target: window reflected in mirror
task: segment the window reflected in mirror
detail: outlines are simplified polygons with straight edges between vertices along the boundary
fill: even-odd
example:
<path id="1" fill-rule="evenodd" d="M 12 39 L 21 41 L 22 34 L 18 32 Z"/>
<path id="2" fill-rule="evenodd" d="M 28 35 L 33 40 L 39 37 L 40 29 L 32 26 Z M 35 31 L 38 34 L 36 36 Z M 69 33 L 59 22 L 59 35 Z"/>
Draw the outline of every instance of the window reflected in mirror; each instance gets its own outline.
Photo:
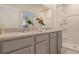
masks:
<path id="1" fill-rule="evenodd" d="M 33 23 L 34 17 L 34 13 L 26 11 L 23 11 L 23 22 L 22 26 L 25 28 L 27 28 L 31 25 L 32 26 L 35 24 Z"/>

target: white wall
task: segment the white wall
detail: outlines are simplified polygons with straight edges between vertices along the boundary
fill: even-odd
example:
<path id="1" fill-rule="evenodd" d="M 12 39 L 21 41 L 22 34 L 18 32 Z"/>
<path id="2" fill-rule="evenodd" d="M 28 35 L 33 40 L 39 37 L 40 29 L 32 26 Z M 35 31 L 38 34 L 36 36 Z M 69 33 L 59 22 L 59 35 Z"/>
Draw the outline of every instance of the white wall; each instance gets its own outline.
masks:
<path id="1" fill-rule="evenodd" d="M 73 5 L 69 5 L 65 6 L 64 11 L 65 9 L 65 16 L 67 17 L 65 17 L 67 21 L 67 28 L 66 35 L 68 36 L 68 40 L 67 41 L 72 43 L 79 44 L 79 5 L 75 4 L 71 4 Z"/>
<path id="2" fill-rule="evenodd" d="M 3 5 L 0 5 L 0 19 L 3 27 L 12 27 L 10 28 L 14 27 L 18 27 L 18 9 L 11 7 Z"/>
<path id="3" fill-rule="evenodd" d="M 61 24 L 64 18 L 64 15 L 63 6 L 58 6 L 60 7 L 56 7 L 56 25 L 57 29 L 61 29 Z"/>
<path id="4" fill-rule="evenodd" d="M 70 4 L 66 5 L 64 9 L 65 13 L 66 16 L 79 15 L 79 5 L 77 4 Z"/>

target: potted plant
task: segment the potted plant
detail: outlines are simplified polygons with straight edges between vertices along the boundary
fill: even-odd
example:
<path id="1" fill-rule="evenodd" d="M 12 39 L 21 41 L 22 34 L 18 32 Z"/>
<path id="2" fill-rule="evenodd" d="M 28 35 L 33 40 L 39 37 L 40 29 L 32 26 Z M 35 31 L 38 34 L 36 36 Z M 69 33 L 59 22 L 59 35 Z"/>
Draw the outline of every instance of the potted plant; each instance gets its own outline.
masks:
<path id="1" fill-rule="evenodd" d="M 36 20 L 37 20 L 40 27 L 39 30 L 43 30 L 45 25 L 45 24 L 42 17 L 37 17 Z"/>
<path id="2" fill-rule="evenodd" d="M 33 22 L 33 18 L 31 17 L 26 17 L 25 19 L 25 23 L 26 22 L 28 26 L 28 30 L 32 29 L 33 25 L 34 25 Z"/>

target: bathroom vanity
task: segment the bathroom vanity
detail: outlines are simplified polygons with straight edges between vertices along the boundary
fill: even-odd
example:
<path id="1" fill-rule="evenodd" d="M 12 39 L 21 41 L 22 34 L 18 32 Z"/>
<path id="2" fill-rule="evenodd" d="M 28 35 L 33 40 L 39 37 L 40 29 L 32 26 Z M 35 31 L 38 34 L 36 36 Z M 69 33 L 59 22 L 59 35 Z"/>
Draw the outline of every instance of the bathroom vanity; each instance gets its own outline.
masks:
<path id="1" fill-rule="evenodd" d="M 24 33 L 9 33 L 1 34 L 0 37 L 0 54 L 53 54 L 60 53 L 62 45 L 62 34 L 61 30 L 51 30 L 49 31 L 48 29 L 47 31 L 37 32 L 30 32 L 26 33 L 28 32 Z"/>

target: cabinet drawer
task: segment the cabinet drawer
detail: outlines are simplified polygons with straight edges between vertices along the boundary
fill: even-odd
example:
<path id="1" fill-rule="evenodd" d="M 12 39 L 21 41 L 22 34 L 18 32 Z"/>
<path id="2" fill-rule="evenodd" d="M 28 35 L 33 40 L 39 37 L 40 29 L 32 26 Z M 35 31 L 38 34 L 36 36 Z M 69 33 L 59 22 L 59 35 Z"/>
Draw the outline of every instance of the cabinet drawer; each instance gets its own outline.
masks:
<path id="1" fill-rule="evenodd" d="M 49 39 L 49 34 L 43 34 L 36 36 L 36 42 L 38 42 Z"/>
<path id="2" fill-rule="evenodd" d="M 34 37 L 27 37 L 29 38 L 19 39 L 14 40 L 10 41 L 7 41 L 2 43 L 2 53 L 5 53 L 10 52 L 17 49 L 24 47 L 33 43 Z"/>
<path id="3" fill-rule="evenodd" d="M 32 46 L 25 48 L 15 51 L 9 54 L 33 54 L 34 53 L 33 48 Z"/>
<path id="4" fill-rule="evenodd" d="M 50 33 L 50 38 L 54 38 L 57 37 L 57 32 L 52 32 L 54 33 Z"/>
<path id="5" fill-rule="evenodd" d="M 49 41 L 47 40 L 45 41 L 40 43 L 36 45 L 36 54 L 49 54 Z"/>

